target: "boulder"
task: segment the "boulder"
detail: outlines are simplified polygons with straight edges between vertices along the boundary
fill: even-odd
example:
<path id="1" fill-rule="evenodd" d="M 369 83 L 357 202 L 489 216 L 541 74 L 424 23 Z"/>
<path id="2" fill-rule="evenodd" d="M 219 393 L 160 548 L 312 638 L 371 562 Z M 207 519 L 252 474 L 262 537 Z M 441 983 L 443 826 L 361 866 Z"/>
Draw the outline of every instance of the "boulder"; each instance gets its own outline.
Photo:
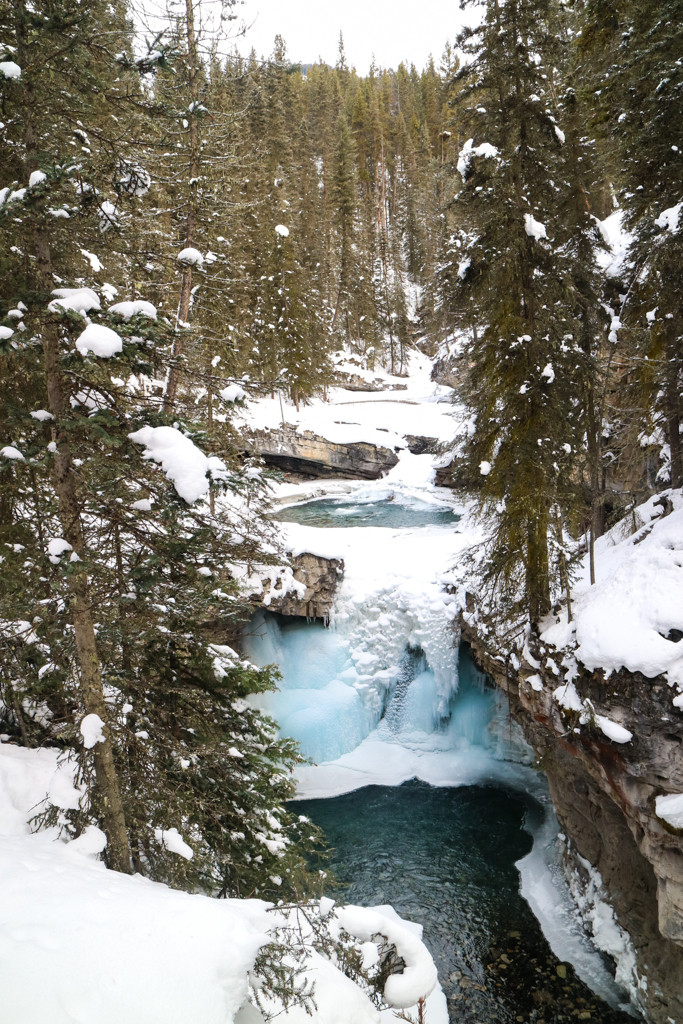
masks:
<path id="1" fill-rule="evenodd" d="M 251 604 L 283 615 L 323 620 L 327 623 L 331 615 L 335 596 L 343 574 L 344 564 L 342 559 L 328 558 L 306 552 L 291 557 L 289 567 L 270 567 L 260 572 L 262 591 L 250 595 L 249 600 Z"/>

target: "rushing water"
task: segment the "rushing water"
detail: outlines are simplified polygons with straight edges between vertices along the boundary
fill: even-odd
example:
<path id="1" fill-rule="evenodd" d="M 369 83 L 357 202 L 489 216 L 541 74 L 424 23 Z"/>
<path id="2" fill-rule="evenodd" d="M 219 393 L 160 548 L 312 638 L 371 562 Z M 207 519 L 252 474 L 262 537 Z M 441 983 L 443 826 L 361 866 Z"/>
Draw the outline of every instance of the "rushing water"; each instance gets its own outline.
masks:
<path id="1" fill-rule="evenodd" d="M 577 978 L 570 964 L 562 963 L 553 955 L 530 908 L 519 894 L 519 875 L 514 863 L 531 849 L 531 838 L 524 823 L 533 826 L 541 811 L 533 798 L 506 789 L 475 786 L 443 789 L 412 781 L 396 788 L 372 786 L 334 799 L 297 802 L 296 809 L 323 827 L 333 851 L 332 867 L 340 884 L 336 892 L 345 901 L 363 905 L 392 904 L 400 914 L 423 925 L 425 941 L 435 959 L 447 998 L 451 1024 L 557 1024 L 584 1020 L 609 1024 L 632 1024 L 633 1018 L 606 1005 Z"/>
<path id="2" fill-rule="evenodd" d="M 283 508 L 276 515 L 276 519 L 316 527 L 370 527 L 409 528 L 446 525 L 453 526 L 461 517 L 451 509 L 441 505 L 391 495 L 380 500 L 362 501 L 357 498 L 322 498 Z"/>

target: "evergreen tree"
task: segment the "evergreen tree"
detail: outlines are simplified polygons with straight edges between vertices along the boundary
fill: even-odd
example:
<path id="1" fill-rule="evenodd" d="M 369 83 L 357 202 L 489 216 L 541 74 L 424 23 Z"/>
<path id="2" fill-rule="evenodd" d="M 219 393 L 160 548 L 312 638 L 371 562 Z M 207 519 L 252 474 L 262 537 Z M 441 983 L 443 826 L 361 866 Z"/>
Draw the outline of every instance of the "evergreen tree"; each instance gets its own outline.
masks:
<path id="1" fill-rule="evenodd" d="M 679 0 L 663 3 L 622 3 L 608 12 L 602 3 L 586 3 L 583 47 L 593 61 L 601 120 L 618 160 L 617 175 L 621 203 L 634 236 L 631 252 L 632 282 L 624 308 L 618 311 L 625 330 L 621 336 L 629 355 L 624 367 L 630 385 L 624 403 L 628 409 L 638 405 L 643 410 L 634 442 L 658 427 L 668 448 L 669 478 L 673 487 L 683 484 L 683 451 L 681 444 L 683 373 L 683 343 L 680 322 L 681 267 L 683 257 L 680 224 L 683 189 L 683 129 L 679 112 L 683 98 L 683 76 L 680 59 L 683 42 L 683 7 Z"/>
<path id="2" fill-rule="evenodd" d="M 520 599 L 532 624 L 550 609 L 551 580 L 555 571 L 549 550 L 549 532 L 558 508 L 565 517 L 571 509 L 571 477 L 574 459 L 583 434 L 581 402 L 591 370 L 590 357 L 580 345 L 572 298 L 571 273 L 574 258 L 557 214 L 563 187 L 563 138 L 553 111 L 552 68 L 559 65 L 557 11 L 551 0 L 513 0 L 502 6 L 491 0 L 482 28 L 465 33 L 462 43 L 472 62 L 462 72 L 471 138 L 462 147 L 458 168 L 464 183 L 456 202 L 471 233 L 462 247 L 457 276 L 468 327 L 473 322 L 477 328 L 476 342 L 471 348 L 467 395 L 477 423 L 468 445 L 469 464 L 480 471 L 482 503 L 493 522 L 487 579 L 508 600 Z"/>
<path id="3" fill-rule="evenodd" d="M 26 743 L 57 742 L 77 760 L 77 777 L 83 784 L 81 805 L 47 813 L 73 835 L 95 821 L 105 831 L 108 866 L 226 894 L 293 895 L 308 876 L 297 843 L 301 826 L 284 812 L 283 801 L 292 794 L 290 770 L 298 756 L 245 698 L 273 683 L 273 675 L 244 665 L 229 645 L 245 613 L 235 576 L 261 558 L 261 502 L 254 492 L 260 471 L 203 455 L 212 442 L 190 424 L 167 426 L 160 415 L 158 381 L 175 332 L 175 323 L 139 297 L 102 308 L 128 285 L 126 223 L 151 181 L 135 149 L 143 103 L 124 15 L 105 4 L 69 9 L 18 5 L 11 26 L 21 74 L 5 86 L 6 140 L 11 159 L 4 176 L 18 186 L 3 193 L 0 228 L 16 271 L 2 283 L 2 302 L 14 327 L 3 330 L 3 435 L 14 442 L 2 449 L 0 501 L 9 514 L 0 594 L 3 724 Z M 232 500 L 213 508 L 192 503 L 211 487 L 204 471 Z M 172 855 L 178 832 L 196 853 L 190 861 Z M 158 444 L 186 467 L 173 475 Z M 113 282 L 98 283 L 102 263 L 112 261 Z M 68 86 L 68 105 L 53 87 L 55 74 Z M 27 383 L 10 397 L 9 388 L 23 376 Z M 314 829 L 304 829 L 304 845 L 315 838 Z M 111 119 L 108 104 L 115 102 L 119 114 Z M 172 474 L 172 484 L 154 460 Z"/>

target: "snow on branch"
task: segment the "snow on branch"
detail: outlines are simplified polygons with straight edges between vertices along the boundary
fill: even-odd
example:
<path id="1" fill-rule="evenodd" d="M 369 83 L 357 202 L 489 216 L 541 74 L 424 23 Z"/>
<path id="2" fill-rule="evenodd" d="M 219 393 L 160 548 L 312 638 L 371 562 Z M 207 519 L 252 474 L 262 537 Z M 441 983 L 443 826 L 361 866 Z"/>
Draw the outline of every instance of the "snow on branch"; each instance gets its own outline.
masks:
<path id="1" fill-rule="evenodd" d="M 172 483 L 180 497 L 191 504 L 208 493 L 210 484 L 207 474 L 211 474 L 214 479 L 227 479 L 227 468 L 222 460 L 214 456 L 207 456 L 196 446 L 192 440 L 175 427 L 164 426 L 158 427 L 146 426 L 128 435 L 133 442 L 145 446 L 143 457 L 154 461 L 161 465 L 163 472 Z"/>

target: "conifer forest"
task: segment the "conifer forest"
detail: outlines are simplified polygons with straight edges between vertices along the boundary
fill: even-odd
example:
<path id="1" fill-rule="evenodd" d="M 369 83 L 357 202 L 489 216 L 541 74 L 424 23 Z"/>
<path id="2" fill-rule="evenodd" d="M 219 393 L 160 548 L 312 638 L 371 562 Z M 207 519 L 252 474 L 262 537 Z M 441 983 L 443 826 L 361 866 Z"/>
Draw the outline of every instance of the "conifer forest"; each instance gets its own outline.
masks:
<path id="1" fill-rule="evenodd" d="M 336 63 L 294 64 L 280 35 L 267 55 L 235 47 L 241 9 L 236 0 L 172 0 L 152 17 L 125 0 L 0 0 L 0 748 L 56 749 L 78 797 L 40 804 L 30 825 L 68 842 L 102 834 L 98 852 L 107 867 L 193 893 L 294 904 L 323 896 L 328 855 L 322 830 L 291 803 L 305 752 L 264 710 L 279 683 L 278 667 L 247 659 L 241 637 L 255 610 L 246 580 L 284 572 L 292 557 L 274 524 L 272 487 L 282 483 L 239 416 L 251 402 L 300 415 L 345 386 L 343 366 L 404 385 L 418 356 L 430 361 L 432 381 L 451 389 L 457 439 L 440 447 L 442 485 L 467 505 L 480 533 L 475 563 L 478 638 L 505 651 L 506 662 L 534 649 L 545 621 L 562 606 L 571 624 L 575 579 L 582 558 L 589 586 L 600 580 L 600 539 L 653 495 L 666 493 L 666 512 L 683 485 L 683 3 L 679 0 L 482 0 L 478 24 L 460 31 L 443 19 L 444 49 L 425 64 L 356 71 L 340 42 Z M 289 983 L 278 957 L 270 957 L 266 987 L 282 996 Z M 658 632 L 672 648 L 683 627 L 673 620 Z M 335 949 L 349 978 L 369 974 Z M 668 832 L 681 838 L 683 807 Z"/>

